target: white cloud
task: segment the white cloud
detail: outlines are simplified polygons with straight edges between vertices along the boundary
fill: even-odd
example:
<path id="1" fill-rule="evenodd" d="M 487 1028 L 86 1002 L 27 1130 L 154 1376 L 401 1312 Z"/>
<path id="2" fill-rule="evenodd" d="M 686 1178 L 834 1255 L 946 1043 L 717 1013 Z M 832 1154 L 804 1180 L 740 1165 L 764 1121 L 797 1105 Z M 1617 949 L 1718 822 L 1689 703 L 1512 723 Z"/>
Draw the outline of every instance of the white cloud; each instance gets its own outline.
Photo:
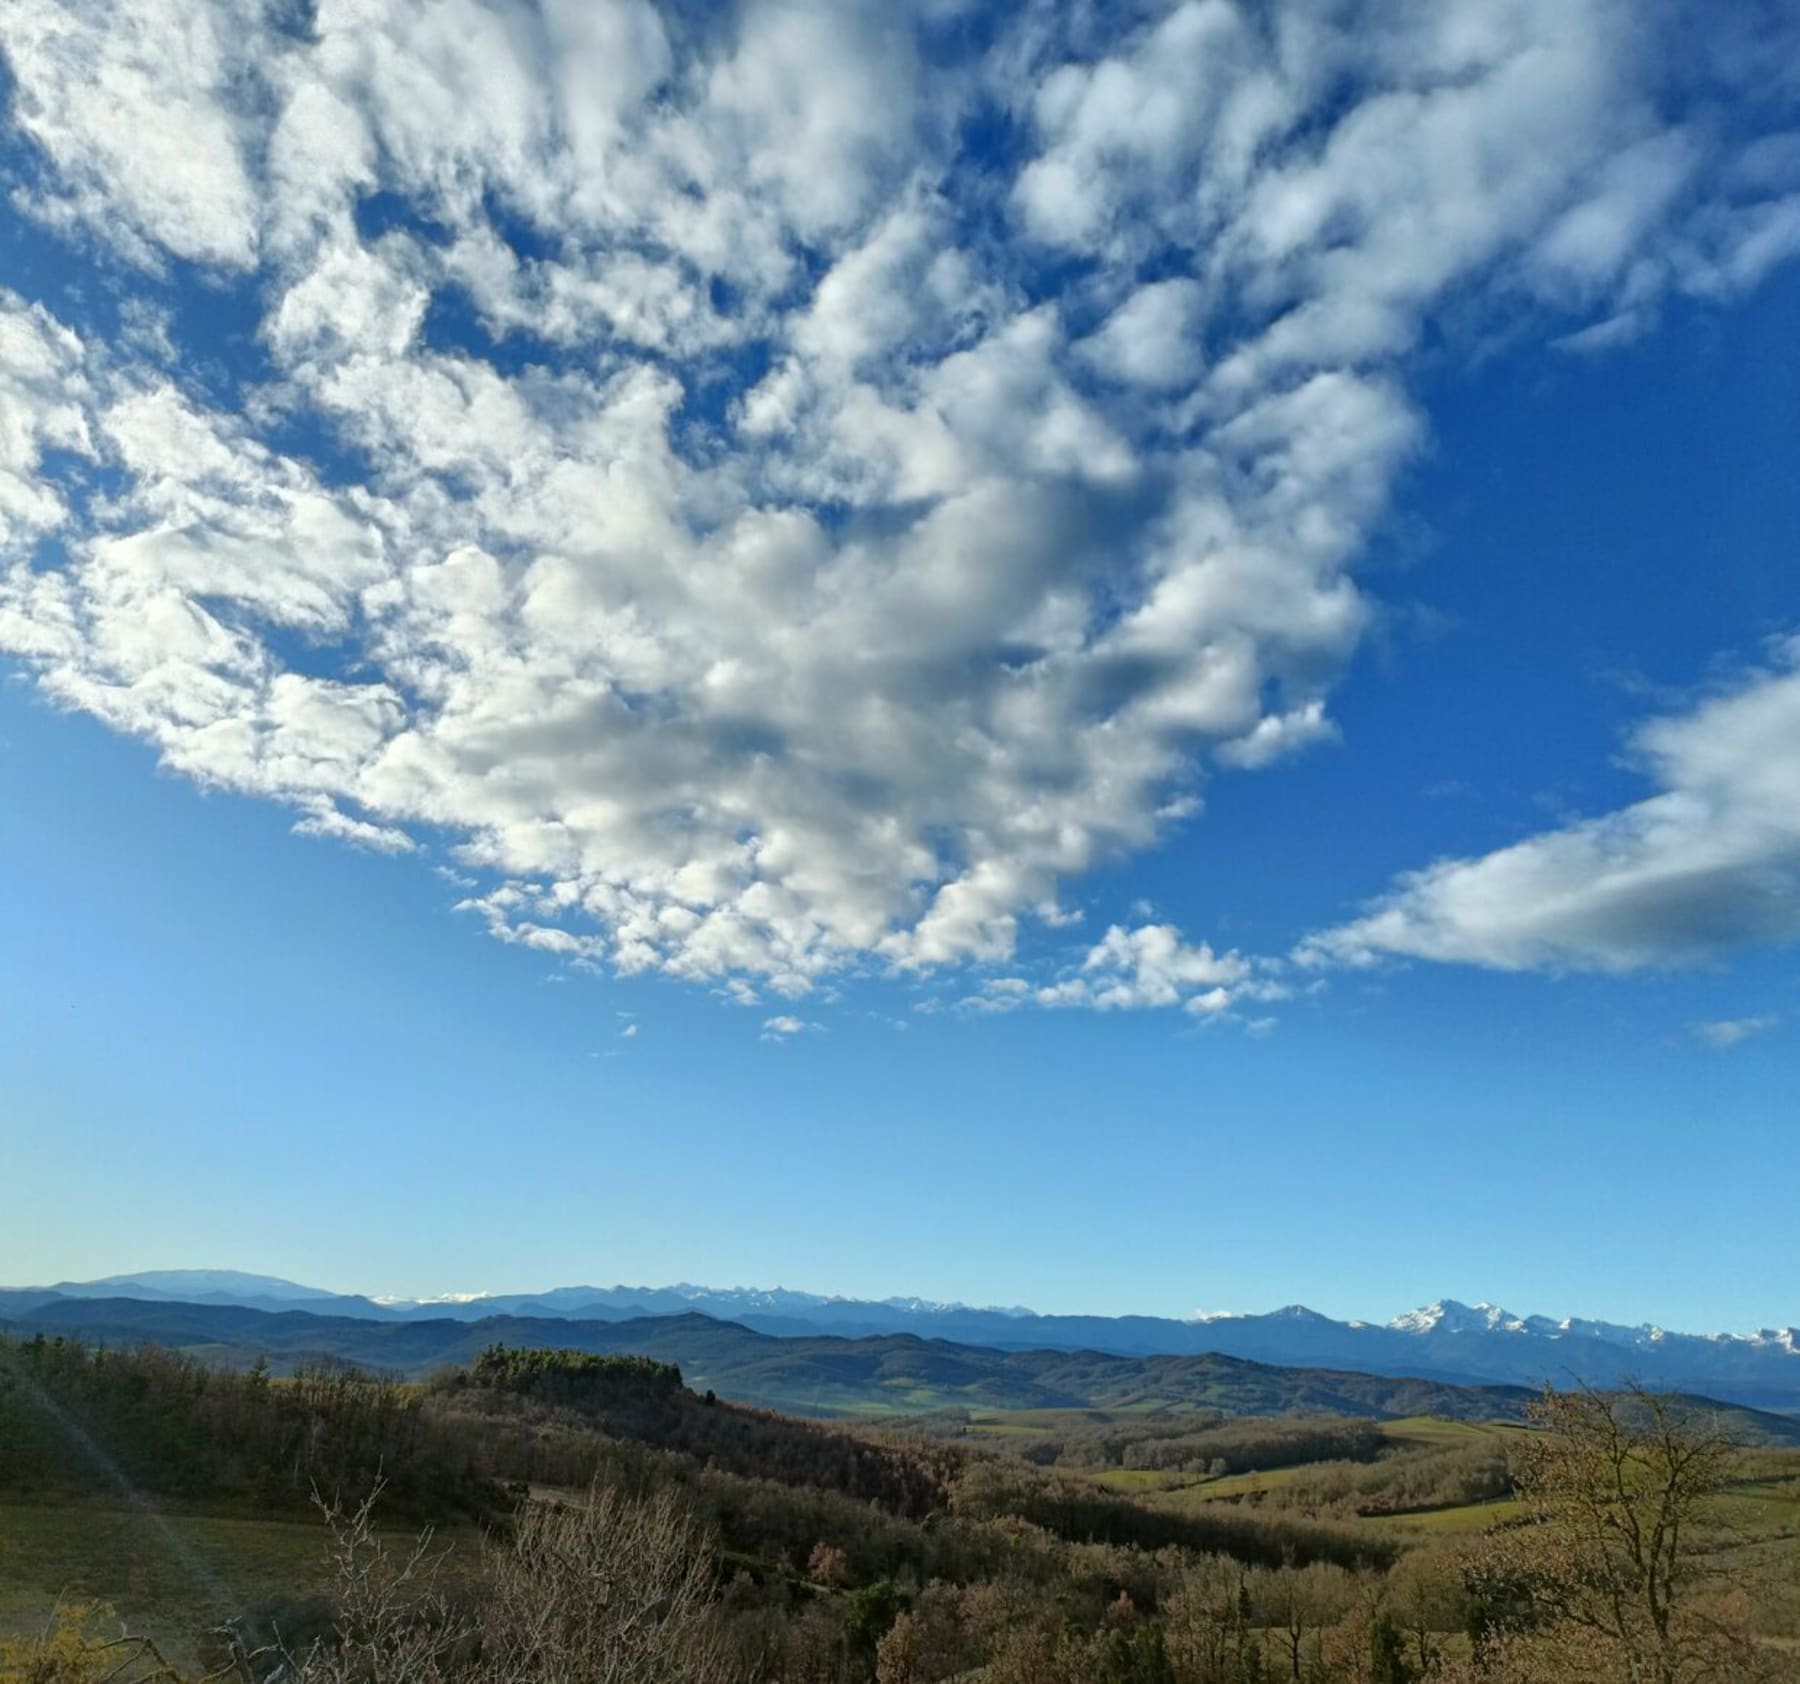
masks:
<path id="1" fill-rule="evenodd" d="M 273 57 L 273 44 L 257 30 L 238 27 L 224 8 L 167 5 L 166 0 L 77 0 L 71 4 L 11 6 L 0 32 L 15 81 L 12 120 L 56 165 L 55 186 L 32 207 L 53 220 L 86 223 L 136 261 L 159 262 L 160 253 L 239 269 L 252 263 L 257 242 L 258 196 L 243 155 L 248 124 L 237 104 L 258 78 L 258 46 Z"/>
<path id="2" fill-rule="evenodd" d="M 961 1013 L 1006 1014 L 1025 1008 L 1113 1010 L 1178 1009 L 1202 1021 L 1237 1021 L 1250 1033 L 1263 1036 L 1275 1026 L 1272 1018 L 1243 1019 L 1238 1009 L 1246 1004 L 1287 999 L 1291 991 L 1281 979 L 1281 961 L 1251 958 L 1234 951 L 1220 954 L 1207 943 L 1189 944 L 1172 924 L 1147 924 L 1131 927 L 1114 924 L 1083 958 L 1054 981 L 1038 984 L 1023 976 L 1009 975 L 986 978 L 979 992 L 955 1002 Z"/>
<path id="3" fill-rule="evenodd" d="M 789 1014 L 783 1014 L 764 1019 L 759 1039 L 766 1041 L 781 1042 L 803 1034 L 822 1032 L 823 1025 Z"/>
<path id="4" fill-rule="evenodd" d="M 1259 996 L 1266 986 L 1256 980 L 1252 961 L 1235 952 L 1217 954 L 1209 944 L 1187 945 L 1174 925 L 1162 924 L 1129 928 L 1115 924 L 1088 953 L 1077 972 L 1035 992 L 1035 1003 L 1047 1006 L 1082 1006 L 1102 1010 L 1181 1006 L 1185 1010 L 1204 1017 L 1226 1011 L 1240 993 Z"/>
<path id="5" fill-rule="evenodd" d="M 345 842 L 379 852 L 401 854 L 416 851 L 416 845 L 406 833 L 396 828 L 371 824 L 343 813 L 326 798 L 314 798 L 305 803 L 307 815 L 293 825 L 294 833 Z"/>
<path id="6" fill-rule="evenodd" d="M 1182 388 L 1194 383 L 1204 362 L 1198 335 L 1205 301 L 1204 290 L 1191 278 L 1154 282 L 1133 293 L 1081 347 L 1088 360 L 1114 378 L 1130 384 L 1152 388 Z"/>
<path id="7" fill-rule="evenodd" d="M 1762 1015 L 1739 1019 L 1700 1021 L 1689 1024 L 1689 1030 L 1695 1039 L 1714 1050 L 1727 1051 L 1774 1028 L 1776 1020 L 1773 1016 Z"/>
<path id="8" fill-rule="evenodd" d="M 1312 964 L 1365 964 L 1388 955 L 1500 968 L 1621 971 L 1698 962 L 1742 945 L 1800 940 L 1800 639 L 1778 649 L 1778 662 L 1683 712 L 1652 720 L 1636 732 L 1631 751 L 1659 792 L 1623 809 L 1532 836 L 1479 858 L 1442 861 L 1408 876 L 1362 917 L 1309 938 L 1298 956 Z"/>
<path id="9" fill-rule="evenodd" d="M 41 468 L 45 452 L 59 449 L 90 456 L 92 447 L 81 341 L 42 309 L 0 289 L 0 562 L 25 554 L 36 538 L 65 524 L 69 513 L 66 498 Z M 14 633 L 23 641 L 28 637 L 32 616 L 26 615 Z"/>
<path id="10" fill-rule="evenodd" d="M 1353 569 L 1423 431 L 1404 353 L 1447 305 L 1532 314 L 1548 336 L 1643 332 L 1663 297 L 1731 298 L 1800 248 L 1800 150 L 1673 114 L 1654 29 L 1612 0 L 1422 0 L 1336 9 L 1187 0 L 1098 42 L 1075 7 L 1009 20 L 981 61 L 947 64 L 931 8 L 759 0 L 717 15 L 575 0 L 323 0 L 307 34 L 219 0 L 17 0 L 0 11 L 16 132 L 35 150 L 23 210 L 119 259 L 180 278 L 187 261 L 259 317 L 259 383 L 222 398 L 211 344 L 146 295 L 118 334 L 0 296 L 0 641 L 52 696 L 141 738 L 192 778 L 287 803 L 305 832 L 396 850 L 427 827 L 451 838 L 473 909 L 499 938 L 582 961 L 706 980 L 735 999 L 795 998 L 841 967 L 1009 960 L 1024 926 L 1065 922 L 1064 886 L 1190 817 L 1214 768 L 1251 769 L 1334 736 L 1327 699 L 1373 614 Z M 1093 1005 L 1175 1003 L 1204 1016 L 1273 986 L 1244 960 L 1143 930 L 1111 932 L 1064 987 Z M 984 99 L 1024 114 L 1030 145 L 1008 180 L 954 150 Z M 1696 84 L 1775 74 L 1759 58 L 1718 52 Z"/>

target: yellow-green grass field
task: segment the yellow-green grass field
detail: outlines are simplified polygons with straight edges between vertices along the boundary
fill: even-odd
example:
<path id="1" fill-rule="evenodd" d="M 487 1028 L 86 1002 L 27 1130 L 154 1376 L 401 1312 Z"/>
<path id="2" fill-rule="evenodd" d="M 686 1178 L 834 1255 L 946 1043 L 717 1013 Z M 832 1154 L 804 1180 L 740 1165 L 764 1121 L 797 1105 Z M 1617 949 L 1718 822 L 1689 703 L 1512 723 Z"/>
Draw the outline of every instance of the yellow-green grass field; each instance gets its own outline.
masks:
<path id="1" fill-rule="evenodd" d="M 274 1519 L 145 1509 L 93 1500 L 63 1500 L 52 1503 L 0 1502 L 0 1637 L 40 1631 L 61 1603 L 99 1602 L 108 1605 L 133 1633 L 153 1637 L 176 1664 L 195 1665 L 202 1636 L 231 1614 L 268 1598 L 297 1599 L 322 1592 L 330 1583 L 325 1526 L 314 1518 Z M 447 1566 L 474 1553 L 474 1530 L 460 1529 L 433 1540 L 449 1551 Z"/>
<path id="2" fill-rule="evenodd" d="M 1721 1549 L 1776 1546 L 1800 1539 L 1800 1451 L 1751 1451 L 1739 1479 L 1711 1503 L 1707 1529 Z M 1084 1476 L 1107 1488 L 1142 1499 L 1183 1508 L 1218 1501 L 1256 1501 L 1316 1472 L 1310 1464 L 1211 1477 L 1201 1473 L 1111 1468 L 1091 1471 Z M 1366 1517 L 1356 1522 L 1420 1540 L 1474 1533 L 1520 1518 L 1525 1505 L 1510 1498 Z M 1379 1424 L 1398 1452 L 1444 1450 L 1527 1435 L 1531 1429 L 1513 1422 L 1476 1423 L 1414 1416 Z M 979 1435 L 997 1441 L 1077 1424 L 1111 1424 L 1099 1412 L 1040 1412 L 992 1413 L 970 1422 Z"/>

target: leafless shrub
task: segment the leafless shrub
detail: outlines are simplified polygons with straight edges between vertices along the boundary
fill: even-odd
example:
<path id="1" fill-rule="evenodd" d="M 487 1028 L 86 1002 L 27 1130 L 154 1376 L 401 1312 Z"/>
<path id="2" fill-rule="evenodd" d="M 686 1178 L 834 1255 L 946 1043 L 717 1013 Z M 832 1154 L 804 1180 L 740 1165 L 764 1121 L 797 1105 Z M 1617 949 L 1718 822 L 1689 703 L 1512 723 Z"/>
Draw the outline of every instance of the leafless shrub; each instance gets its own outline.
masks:
<path id="1" fill-rule="evenodd" d="M 236 1642 L 232 1660 L 241 1679 L 269 1684 L 440 1684 L 470 1678 L 478 1636 L 471 1622 L 456 1615 L 438 1585 L 443 1560 L 428 1529 L 403 1548 L 395 1548 L 377 1530 L 374 1518 L 383 1488 L 380 1480 L 354 1508 L 337 1499 L 316 1498 L 329 1532 L 328 1550 L 335 1572 L 337 1613 L 332 1633 L 296 1656 L 277 1631 L 275 1643 L 252 1651 Z"/>
<path id="2" fill-rule="evenodd" d="M 489 1594 L 481 1624 L 483 1670 L 495 1684 L 725 1684 L 733 1678 L 732 1651 L 717 1615 L 708 1543 L 675 1495 L 668 1491 L 634 1502 L 609 1489 L 595 1489 L 578 1503 L 537 1502 L 523 1511 L 510 1544 L 495 1548 L 489 1560 Z"/>

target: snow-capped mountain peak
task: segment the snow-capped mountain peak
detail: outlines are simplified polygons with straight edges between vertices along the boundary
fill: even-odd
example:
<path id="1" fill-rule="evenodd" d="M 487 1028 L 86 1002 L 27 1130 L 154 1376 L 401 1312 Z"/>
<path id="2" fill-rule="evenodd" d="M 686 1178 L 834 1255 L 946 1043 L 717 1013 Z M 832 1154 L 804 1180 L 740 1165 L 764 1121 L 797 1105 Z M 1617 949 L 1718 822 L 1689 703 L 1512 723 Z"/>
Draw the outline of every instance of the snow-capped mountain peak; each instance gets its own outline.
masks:
<path id="1" fill-rule="evenodd" d="M 460 1306 L 478 1304 L 495 1295 L 488 1292 L 451 1292 L 420 1298 L 412 1298 L 390 1295 L 374 1295 L 372 1301 L 386 1308 L 401 1307 Z"/>
<path id="2" fill-rule="evenodd" d="M 1447 1333 L 1485 1333 L 1523 1330 L 1527 1324 L 1499 1306 L 1484 1301 L 1472 1306 L 1453 1299 L 1443 1299 L 1393 1318 L 1387 1325 L 1392 1331 L 1416 1334 Z"/>

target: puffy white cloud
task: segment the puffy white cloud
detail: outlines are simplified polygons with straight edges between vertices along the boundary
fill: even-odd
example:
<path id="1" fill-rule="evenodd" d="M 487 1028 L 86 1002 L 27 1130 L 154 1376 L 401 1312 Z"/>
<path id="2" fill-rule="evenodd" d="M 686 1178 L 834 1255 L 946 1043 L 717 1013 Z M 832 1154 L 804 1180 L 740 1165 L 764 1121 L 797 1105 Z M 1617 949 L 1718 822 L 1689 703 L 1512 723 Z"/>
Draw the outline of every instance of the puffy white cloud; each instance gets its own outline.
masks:
<path id="1" fill-rule="evenodd" d="M 53 479 L 40 471 L 45 453 L 56 449 L 90 456 L 92 449 L 81 341 L 44 310 L 0 289 L 0 561 L 22 554 L 37 537 L 62 525 L 68 517 L 67 501 Z"/>
<path id="2" fill-rule="evenodd" d="M 1630 336 L 1672 291 L 1726 299 L 1800 247 L 1800 149 L 1675 114 L 1657 28 L 1614 0 L 1431 0 L 1326 9 L 1187 0 L 1096 40 L 1080 7 L 1004 19 L 978 58 L 937 8 L 758 0 L 710 14 L 634 0 L 322 0 L 307 32 L 226 0 L 14 0 L 0 12 L 16 133 L 33 149 L 25 211 L 166 274 L 191 261 L 259 318 L 255 385 L 214 379 L 217 346 L 146 295 L 120 333 L 75 331 L 40 305 L 0 296 L 0 640 L 52 696 L 143 738 L 189 776 L 290 804 L 304 832 L 400 851 L 429 829 L 450 837 L 475 910 L 498 937 L 566 958 L 797 996 L 840 967 L 1007 961 L 1030 922 L 1061 923 L 1064 886 L 1192 814 L 1212 768 L 1253 768 L 1333 736 L 1327 698 L 1372 615 L 1353 568 L 1425 426 L 1406 388 L 1405 352 L 1447 298 L 1535 308 L 1548 333 Z M 1204 1014 L 1271 991 L 1268 974 L 1154 927 L 1110 933 L 1056 990 L 1100 1006 L 1175 1003 Z M 1026 155 L 999 166 L 958 149 L 995 105 L 1023 117 Z M 1693 76 L 1722 85 L 1772 74 L 1756 57 L 1721 53 Z"/>
<path id="3" fill-rule="evenodd" d="M 1154 282 L 1133 293 L 1081 347 L 1090 362 L 1114 379 L 1147 388 L 1172 389 L 1187 387 L 1196 380 L 1204 361 L 1198 337 L 1205 299 L 1204 289 L 1190 278 Z"/>
<path id="4" fill-rule="evenodd" d="M 167 0 L 76 0 L 10 7 L 0 33 L 14 78 L 13 123 L 42 148 L 55 167 L 54 181 L 32 207 L 53 220 L 84 223 L 136 260 L 158 264 L 163 254 L 234 268 L 247 267 L 255 257 L 260 216 L 259 195 L 244 155 L 253 120 L 245 109 L 265 55 L 275 56 L 277 42 L 227 7 L 171 5 Z"/>
<path id="5" fill-rule="evenodd" d="M 1682 713 L 1653 720 L 1639 730 L 1631 747 L 1659 793 L 1617 811 L 1533 836 L 1479 858 L 1442 861 L 1405 877 L 1364 916 L 1307 939 L 1298 956 L 1311 964 L 1368 964 L 1388 955 L 1476 964 L 1495 968 L 1621 971 L 1699 962 L 1741 945 L 1800 940 L 1800 640 L 1779 650 L 1780 663 Z"/>
<path id="6" fill-rule="evenodd" d="M 1185 0 L 1108 52 L 1048 65 L 1026 94 L 1041 144 L 1014 184 L 1014 199 L 1028 231 L 1048 243 L 1077 250 L 1144 250 L 1159 233 L 1171 233 L 1190 246 L 1227 216 L 1255 173 L 1258 153 L 1301 117 L 1324 90 L 1311 62 L 1317 50 L 1307 7 L 1283 8 L 1266 35 L 1251 9 L 1213 0 Z"/>
<path id="7" fill-rule="evenodd" d="M 1113 926 L 1087 954 L 1077 971 L 1030 994 L 1031 1002 L 1046 1007 L 1081 1006 L 1105 1011 L 1176 1007 L 1201 1018 L 1224 1016 L 1241 1002 L 1286 998 L 1287 989 L 1272 973 L 1278 967 L 1232 952 L 1218 953 L 1208 944 L 1189 945 L 1174 925 L 1162 924 L 1135 927 Z M 1004 982 L 989 987 L 985 1009 L 1006 1009 L 1025 1002 L 1026 994 Z"/>

